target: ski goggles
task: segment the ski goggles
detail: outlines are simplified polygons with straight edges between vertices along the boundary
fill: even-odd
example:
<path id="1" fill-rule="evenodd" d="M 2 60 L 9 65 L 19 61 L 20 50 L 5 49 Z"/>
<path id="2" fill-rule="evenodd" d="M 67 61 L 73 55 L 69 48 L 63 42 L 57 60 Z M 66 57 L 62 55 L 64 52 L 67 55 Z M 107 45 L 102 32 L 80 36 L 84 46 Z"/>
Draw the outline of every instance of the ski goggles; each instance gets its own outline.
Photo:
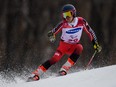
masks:
<path id="1" fill-rule="evenodd" d="M 71 11 L 67 11 L 69 12 L 64 12 L 63 14 L 63 18 L 70 17 L 72 17 L 72 15 Z"/>

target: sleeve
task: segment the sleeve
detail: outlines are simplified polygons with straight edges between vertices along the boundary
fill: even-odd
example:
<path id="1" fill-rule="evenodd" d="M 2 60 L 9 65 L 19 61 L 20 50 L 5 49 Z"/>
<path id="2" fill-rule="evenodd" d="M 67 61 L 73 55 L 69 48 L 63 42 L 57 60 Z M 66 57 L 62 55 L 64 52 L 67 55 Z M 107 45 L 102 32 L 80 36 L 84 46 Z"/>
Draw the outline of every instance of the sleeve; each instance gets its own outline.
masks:
<path id="1" fill-rule="evenodd" d="M 95 43 L 97 42 L 97 38 L 95 33 L 91 28 L 85 19 L 83 19 L 84 26 L 84 30 L 88 35 L 91 41 Z"/>
<path id="2" fill-rule="evenodd" d="M 64 22 L 62 20 L 61 22 L 57 24 L 55 28 L 53 28 L 52 32 L 56 35 L 58 33 L 62 30 Z"/>

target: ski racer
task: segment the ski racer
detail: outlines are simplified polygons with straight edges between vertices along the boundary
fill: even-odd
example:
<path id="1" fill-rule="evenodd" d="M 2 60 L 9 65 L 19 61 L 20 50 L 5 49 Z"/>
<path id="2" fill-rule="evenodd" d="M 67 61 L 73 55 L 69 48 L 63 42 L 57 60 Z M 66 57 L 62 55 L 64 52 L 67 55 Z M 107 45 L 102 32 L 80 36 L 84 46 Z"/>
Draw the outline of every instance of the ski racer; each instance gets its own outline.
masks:
<path id="1" fill-rule="evenodd" d="M 80 17 L 76 17 L 76 8 L 71 4 L 67 4 L 63 6 L 62 11 L 62 17 L 63 19 L 55 28 L 48 32 L 48 36 L 51 42 L 54 42 L 55 41 L 55 37 L 61 30 L 62 32 L 62 33 L 59 45 L 56 51 L 52 57 L 53 58 L 51 58 L 39 66 L 38 67 L 32 74 L 32 76 L 30 78 L 35 81 L 40 79 L 40 76 L 48 70 L 52 65 L 56 63 L 61 59 L 64 54 L 70 55 L 69 56 L 67 59 L 66 63 L 63 64 L 59 72 L 60 75 L 66 75 L 69 69 L 75 64 L 77 60 L 80 56 L 83 50 L 83 46 L 82 45 L 79 41 L 80 41 L 81 37 L 83 31 L 86 32 L 90 39 L 93 44 L 93 48 L 98 52 L 102 51 L 101 50 L 101 48 L 98 43 L 97 38 L 94 32 L 88 24 L 86 20 L 84 18 Z"/>

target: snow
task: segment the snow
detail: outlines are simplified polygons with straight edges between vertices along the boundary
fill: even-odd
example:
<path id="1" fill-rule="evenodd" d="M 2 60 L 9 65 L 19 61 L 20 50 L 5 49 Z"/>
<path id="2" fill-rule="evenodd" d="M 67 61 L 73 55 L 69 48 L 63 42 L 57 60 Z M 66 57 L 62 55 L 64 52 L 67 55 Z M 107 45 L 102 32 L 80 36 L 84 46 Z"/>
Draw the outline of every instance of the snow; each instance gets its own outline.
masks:
<path id="1" fill-rule="evenodd" d="M 19 79 L 17 79 L 17 82 L 11 83 L 10 84 L 8 83 L 2 82 L 4 81 L 0 79 L 0 87 L 116 87 L 116 65 L 111 65 L 113 66 L 109 66 L 93 69 L 89 70 L 85 70 L 78 72 L 72 73 L 65 76 L 55 77 L 51 77 L 44 79 L 38 80 L 40 81 L 28 82 L 24 82 L 23 80 Z"/>

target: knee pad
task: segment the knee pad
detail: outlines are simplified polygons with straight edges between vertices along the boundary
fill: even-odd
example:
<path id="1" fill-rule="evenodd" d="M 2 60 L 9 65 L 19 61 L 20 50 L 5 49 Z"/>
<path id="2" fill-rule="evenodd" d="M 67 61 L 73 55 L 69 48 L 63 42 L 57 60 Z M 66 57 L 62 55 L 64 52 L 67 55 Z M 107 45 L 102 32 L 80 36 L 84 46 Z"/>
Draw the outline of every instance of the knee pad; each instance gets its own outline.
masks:
<path id="1" fill-rule="evenodd" d="M 61 52 L 57 50 L 52 58 L 49 60 L 51 64 L 54 64 L 60 60 L 62 56 L 62 52 Z"/>
<path id="2" fill-rule="evenodd" d="M 74 52 L 76 54 L 80 55 L 81 54 L 83 50 L 83 46 L 81 44 L 77 44 L 76 48 Z"/>

